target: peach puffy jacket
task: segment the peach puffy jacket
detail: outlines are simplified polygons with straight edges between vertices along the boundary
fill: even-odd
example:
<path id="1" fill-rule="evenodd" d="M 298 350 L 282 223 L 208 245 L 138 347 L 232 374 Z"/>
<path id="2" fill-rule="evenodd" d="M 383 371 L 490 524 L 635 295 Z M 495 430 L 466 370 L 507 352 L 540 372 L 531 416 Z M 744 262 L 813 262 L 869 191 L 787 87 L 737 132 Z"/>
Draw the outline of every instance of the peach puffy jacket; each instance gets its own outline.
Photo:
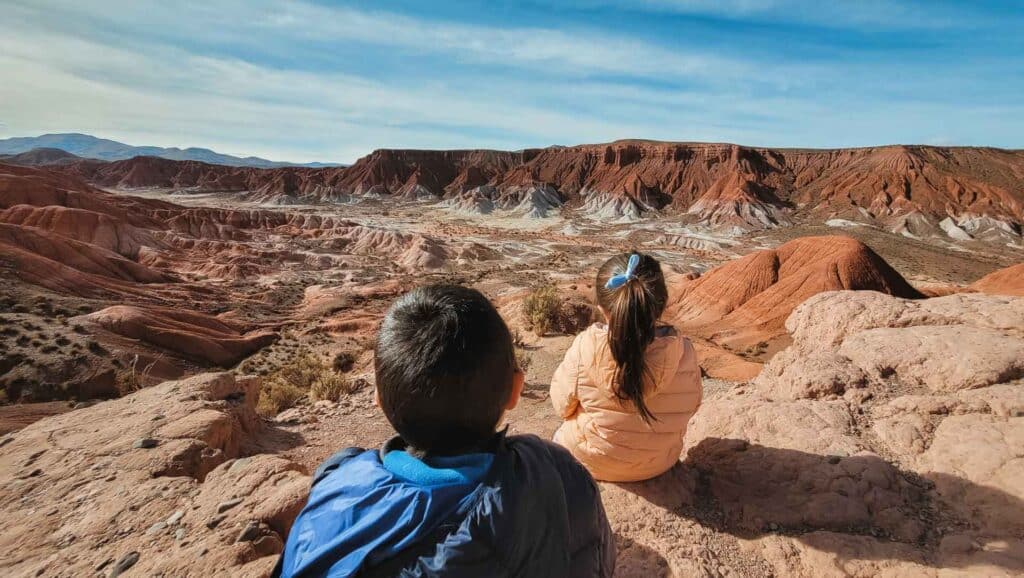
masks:
<path id="1" fill-rule="evenodd" d="M 555 434 L 555 441 L 568 449 L 599 481 L 638 481 L 657 476 L 671 468 L 679 459 L 688 422 L 700 405 L 702 398 L 701 375 L 693 345 L 672 328 L 662 329 L 646 351 L 646 361 L 650 376 L 645 384 L 645 403 L 656 419 L 647 425 L 631 403 L 619 400 L 611 388 L 616 365 L 611 355 L 606 325 L 594 324 L 577 336 L 553 376 L 551 386 L 551 398 L 556 411 L 565 421 Z"/>

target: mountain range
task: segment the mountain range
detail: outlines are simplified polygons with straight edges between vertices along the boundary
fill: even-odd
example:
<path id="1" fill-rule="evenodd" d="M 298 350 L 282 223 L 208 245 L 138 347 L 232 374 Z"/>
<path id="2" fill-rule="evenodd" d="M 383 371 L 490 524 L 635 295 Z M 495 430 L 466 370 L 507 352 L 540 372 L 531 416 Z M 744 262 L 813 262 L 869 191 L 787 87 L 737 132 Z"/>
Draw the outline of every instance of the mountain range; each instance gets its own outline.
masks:
<path id="1" fill-rule="evenodd" d="M 275 168 L 289 166 L 318 167 L 341 166 L 340 164 L 314 162 L 305 164 L 273 161 L 253 156 L 241 157 L 219 153 L 205 148 L 191 147 L 187 148 L 147 146 L 134 146 L 116 141 L 79 133 L 43 134 L 37 137 L 17 137 L 0 140 L 0 155 L 15 155 L 41 148 L 62 150 L 79 157 L 109 161 L 123 160 L 139 156 L 152 156 L 172 160 L 185 161 L 192 160 L 221 165 L 242 167 Z"/>

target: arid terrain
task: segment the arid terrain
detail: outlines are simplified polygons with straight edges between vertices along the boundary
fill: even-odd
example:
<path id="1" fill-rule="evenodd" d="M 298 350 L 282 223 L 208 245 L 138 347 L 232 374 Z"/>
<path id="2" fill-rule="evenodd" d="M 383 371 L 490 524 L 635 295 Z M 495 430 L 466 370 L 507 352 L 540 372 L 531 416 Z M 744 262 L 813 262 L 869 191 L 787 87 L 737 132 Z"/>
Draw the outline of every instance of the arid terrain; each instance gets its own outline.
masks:
<path id="1" fill-rule="evenodd" d="M 396 296 L 418 284 L 448 282 L 475 286 L 494 301 L 517 337 L 517 355 L 529 374 L 523 403 L 506 418 L 511 431 L 550 437 L 559 423 L 547 398 L 548 381 L 574 335 L 592 321 L 593 276 L 603 259 L 634 248 L 658 257 L 667 275 L 671 301 L 664 317 L 693 339 L 705 376 L 705 403 L 691 423 L 679 465 L 646 483 L 600 485 L 618 544 L 617 576 L 1012 576 L 1024 569 L 1024 152 L 987 148 L 899 146 L 832 150 L 763 149 L 724 144 L 620 142 L 516 151 L 376 151 L 348 167 L 246 168 L 146 157 L 106 162 L 43 152 L 0 159 L 0 512 L 0 573 L 13 576 L 218 575 L 260 576 L 269 572 L 308 489 L 308 472 L 339 447 L 380 445 L 392 432 L 373 401 L 372 342 L 381 314 Z"/>

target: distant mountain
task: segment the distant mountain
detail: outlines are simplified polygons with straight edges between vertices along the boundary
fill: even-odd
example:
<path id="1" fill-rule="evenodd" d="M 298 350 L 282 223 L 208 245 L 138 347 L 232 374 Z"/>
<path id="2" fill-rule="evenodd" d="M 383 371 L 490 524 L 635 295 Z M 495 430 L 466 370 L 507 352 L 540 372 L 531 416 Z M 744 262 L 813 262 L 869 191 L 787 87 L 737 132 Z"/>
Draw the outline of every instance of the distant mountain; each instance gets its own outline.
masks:
<path id="1" fill-rule="evenodd" d="M 9 164 L 28 166 L 63 165 L 81 160 L 83 158 L 58 148 L 35 148 L 26 152 L 15 154 L 0 154 L 0 161 Z"/>
<path id="2" fill-rule="evenodd" d="M 43 135 L 36 137 L 17 137 L 0 140 L 0 155 L 14 155 L 41 148 L 58 149 L 81 157 L 109 161 L 123 160 L 138 156 L 153 156 L 173 160 L 191 160 L 220 165 L 246 167 L 273 168 L 291 166 L 318 167 L 345 166 L 340 164 L 320 163 L 301 164 L 297 163 L 277 162 L 252 156 L 243 158 L 216 152 L 208 149 L 192 147 L 183 149 L 174 147 L 170 148 L 150 146 L 134 146 L 111 140 L 78 133 L 60 133 Z"/>

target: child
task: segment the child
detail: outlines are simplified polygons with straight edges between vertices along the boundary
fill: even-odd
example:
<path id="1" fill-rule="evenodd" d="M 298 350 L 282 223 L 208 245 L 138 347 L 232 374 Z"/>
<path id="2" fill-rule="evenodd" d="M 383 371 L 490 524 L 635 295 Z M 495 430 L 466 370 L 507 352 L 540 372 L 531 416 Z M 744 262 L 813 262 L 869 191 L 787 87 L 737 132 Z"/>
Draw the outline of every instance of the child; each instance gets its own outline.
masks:
<path id="1" fill-rule="evenodd" d="M 577 336 L 551 380 L 551 398 L 557 412 L 565 421 L 555 434 L 555 441 L 567 448 L 599 481 L 639 481 L 662 474 L 678 462 L 688 421 L 698 408 L 702 398 L 701 374 L 692 344 L 672 327 L 657 324 L 667 301 L 667 290 L 659 262 L 648 255 L 635 253 L 615 256 L 601 266 L 596 277 L 596 297 L 606 322 L 594 324 Z"/>
<path id="2" fill-rule="evenodd" d="M 611 576 L 616 547 L 592 476 L 562 448 L 531 435 L 515 436 L 495 431 L 505 411 L 516 407 L 525 378 L 516 366 L 511 334 L 492 304 L 476 290 L 455 286 L 420 287 L 399 298 L 386 314 L 377 338 L 375 362 L 377 401 L 398 435 L 378 450 L 346 449 L 324 462 L 315 473 L 307 504 L 294 523 L 279 563 L 280 576 Z"/>

